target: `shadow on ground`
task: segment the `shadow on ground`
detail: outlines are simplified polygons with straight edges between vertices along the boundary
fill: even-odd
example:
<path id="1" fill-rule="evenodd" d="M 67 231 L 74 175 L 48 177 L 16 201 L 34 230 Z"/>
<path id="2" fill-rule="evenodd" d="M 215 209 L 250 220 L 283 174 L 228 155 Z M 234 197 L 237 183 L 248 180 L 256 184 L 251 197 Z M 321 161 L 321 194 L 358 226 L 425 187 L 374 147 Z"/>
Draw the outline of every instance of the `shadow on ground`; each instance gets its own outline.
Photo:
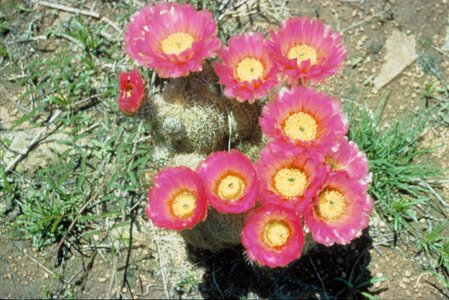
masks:
<path id="1" fill-rule="evenodd" d="M 362 293 L 366 292 L 370 285 L 369 281 L 372 277 L 367 267 L 371 259 L 369 251 L 371 247 L 371 239 L 365 231 L 362 237 L 355 240 L 348 246 L 337 246 L 329 247 L 317 246 L 306 255 L 284 268 L 273 269 L 263 268 L 251 264 L 246 256 L 242 246 L 233 247 L 216 253 L 197 250 L 188 246 L 189 259 L 196 265 L 205 267 L 206 271 L 198 288 L 205 299 L 215 298 L 237 298 L 241 299 L 258 297 L 267 298 L 285 298 L 322 299 L 338 297 L 358 299 L 363 298 Z"/>

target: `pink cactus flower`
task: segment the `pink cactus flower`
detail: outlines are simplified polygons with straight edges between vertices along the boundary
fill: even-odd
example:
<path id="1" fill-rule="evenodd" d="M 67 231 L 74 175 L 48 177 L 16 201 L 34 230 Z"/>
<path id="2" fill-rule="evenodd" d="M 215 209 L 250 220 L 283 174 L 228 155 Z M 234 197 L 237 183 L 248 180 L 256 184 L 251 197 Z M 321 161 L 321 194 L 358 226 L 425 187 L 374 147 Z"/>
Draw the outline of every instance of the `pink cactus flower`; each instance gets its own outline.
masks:
<path id="1" fill-rule="evenodd" d="M 345 114 L 341 110 L 340 103 L 335 99 L 323 93 L 316 92 L 314 89 L 305 87 L 295 87 L 290 90 L 285 88 L 278 92 L 274 101 L 269 102 L 264 108 L 262 115 L 259 120 L 263 133 L 273 140 L 286 142 L 321 153 L 328 152 L 333 146 L 337 145 L 347 132 L 348 128 L 348 121 Z"/>
<path id="2" fill-rule="evenodd" d="M 246 249 L 248 255 L 251 260 L 255 261 L 261 265 L 267 266 L 272 268 L 285 266 L 301 256 L 304 243 L 304 237 L 301 220 L 293 210 L 274 204 L 267 204 L 249 213 L 244 227 L 242 231 L 242 243 Z"/>
<path id="3" fill-rule="evenodd" d="M 160 3 L 145 7 L 132 16 L 131 20 L 127 26 L 125 34 L 125 46 L 127 54 L 139 64 L 149 68 L 154 68 L 160 77 L 171 78 L 186 76 L 191 72 L 197 72 L 202 70 L 202 60 L 215 56 L 221 46 L 221 42 L 217 37 L 217 27 L 211 13 L 205 10 L 196 11 L 193 6 L 188 4 L 166 3 Z"/>
<path id="4" fill-rule="evenodd" d="M 208 156 L 200 165 L 198 169 L 199 176 L 203 181 L 208 199 L 211 206 L 215 208 L 218 212 L 225 213 L 242 213 L 254 207 L 258 193 L 258 184 L 255 169 L 251 160 L 237 150 L 232 150 L 229 152 L 215 152 Z"/>
<path id="5" fill-rule="evenodd" d="M 202 183 L 197 173 L 186 167 L 174 167 L 164 169 L 158 173 L 154 181 L 154 187 L 151 188 L 148 194 L 148 205 L 146 211 L 146 215 L 157 226 L 162 228 L 178 230 L 191 229 L 198 223 L 205 220 L 207 216 L 207 208 L 208 204 Z"/>
<path id="6" fill-rule="evenodd" d="M 367 187 L 368 187 L 371 182 L 371 173 L 369 173 L 369 164 L 366 156 L 358 147 L 354 142 L 350 141 L 346 138 L 344 138 L 324 156 L 324 161 L 331 173 L 337 173 L 344 172 L 353 180 L 359 181 Z"/>
<path id="7" fill-rule="evenodd" d="M 322 163 L 320 157 L 304 149 L 295 147 L 291 144 L 270 142 L 262 151 L 260 158 L 256 165 L 256 170 L 260 186 L 259 200 L 262 204 L 271 203 L 282 205 L 289 208 L 296 209 L 300 215 L 311 203 L 312 197 L 318 190 L 326 178 L 327 174 L 326 169 Z"/>
<path id="8" fill-rule="evenodd" d="M 134 68 L 132 72 L 121 72 L 119 75 L 119 90 L 120 92 L 118 100 L 118 105 L 121 112 L 128 116 L 131 116 L 139 112 L 145 101 L 145 84 L 138 69 Z"/>
<path id="9" fill-rule="evenodd" d="M 319 20 L 311 20 L 307 17 L 303 18 L 295 17 L 281 23 L 280 29 L 277 32 L 271 31 L 271 41 L 269 41 L 268 46 L 279 69 L 285 76 L 289 84 L 296 85 L 301 78 L 303 85 L 309 81 L 318 82 L 340 71 L 343 67 L 343 63 L 347 56 L 347 52 L 341 42 L 341 37 L 339 33 L 334 31 Z"/>
<path id="10" fill-rule="evenodd" d="M 224 93 L 228 98 L 236 98 L 239 102 L 248 101 L 251 103 L 260 98 L 266 97 L 268 92 L 277 84 L 277 70 L 271 58 L 265 41 L 260 33 L 248 33 L 241 35 L 237 35 L 230 38 L 228 42 L 228 47 L 221 50 L 219 56 L 223 63 L 214 63 L 214 69 L 219 78 L 219 82 L 225 86 Z"/>
<path id="11" fill-rule="evenodd" d="M 355 238 L 362 234 L 362 230 L 368 226 L 369 218 L 373 208 L 373 201 L 369 196 L 364 185 L 359 181 L 352 180 L 344 173 L 336 173 L 329 177 L 323 187 L 314 197 L 313 206 L 309 207 L 304 216 L 306 225 L 309 229 L 314 240 L 329 247 L 335 243 L 343 245 L 348 244 Z"/>

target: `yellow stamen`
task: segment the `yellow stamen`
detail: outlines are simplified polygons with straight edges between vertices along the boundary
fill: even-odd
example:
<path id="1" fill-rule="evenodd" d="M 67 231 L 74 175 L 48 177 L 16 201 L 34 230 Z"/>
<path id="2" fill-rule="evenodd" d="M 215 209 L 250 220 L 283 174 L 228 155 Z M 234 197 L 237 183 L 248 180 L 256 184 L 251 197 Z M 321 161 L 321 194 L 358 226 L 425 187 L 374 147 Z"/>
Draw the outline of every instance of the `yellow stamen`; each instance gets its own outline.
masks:
<path id="1" fill-rule="evenodd" d="M 239 176 L 233 175 L 226 175 L 220 180 L 216 189 L 216 193 L 221 199 L 233 201 L 237 200 L 245 191 L 247 185 L 244 179 Z"/>
<path id="2" fill-rule="evenodd" d="M 291 115 L 285 120 L 283 128 L 285 134 L 289 137 L 294 140 L 300 140 L 305 142 L 312 141 L 317 138 L 318 127 L 316 122 L 314 118 L 310 115 L 302 112 L 298 112 Z"/>
<path id="3" fill-rule="evenodd" d="M 194 41 L 194 39 L 190 34 L 182 32 L 179 32 L 171 34 L 161 42 L 162 51 L 166 54 L 173 54 L 177 55 L 191 47 Z"/>
<path id="4" fill-rule="evenodd" d="M 253 58 L 245 58 L 239 62 L 236 69 L 237 78 L 241 81 L 246 81 L 250 82 L 253 80 L 259 79 L 263 76 L 264 68 L 264 67 L 260 60 Z"/>
<path id="5" fill-rule="evenodd" d="M 311 65 L 315 65 L 318 61 L 317 54 L 316 50 L 312 47 L 304 44 L 300 45 L 295 45 L 290 48 L 287 54 L 287 58 L 292 59 L 297 58 L 297 61 L 298 67 L 303 61 L 310 60 Z"/>
<path id="6" fill-rule="evenodd" d="M 326 156 L 324 162 L 329 166 L 332 171 L 339 171 L 344 169 L 344 165 L 339 162 L 335 159 L 329 156 Z"/>
<path id="7" fill-rule="evenodd" d="M 126 98 L 129 98 L 131 95 L 131 91 L 127 90 L 126 93 Z"/>
<path id="8" fill-rule="evenodd" d="M 306 174 L 302 171 L 298 169 L 294 168 L 281 168 L 275 175 L 273 179 L 275 188 L 280 195 L 285 198 L 293 198 L 302 195 L 306 189 L 308 184 L 308 179 Z"/>
<path id="9" fill-rule="evenodd" d="M 188 191 L 182 191 L 175 196 L 171 204 L 171 207 L 173 215 L 179 218 L 186 219 L 190 218 L 193 214 L 195 210 L 196 206 L 196 197 L 192 192 Z"/>
<path id="10" fill-rule="evenodd" d="M 318 215 L 325 221 L 334 221 L 338 219 L 344 213 L 346 205 L 345 198 L 343 194 L 338 191 L 334 189 L 327 189 L 319 194 L 319 202 L 315 210 Z"/>
<path id="11" fill-rule="evenodd" d="M 286 244 L 290 236 L 290 229 L 288 225 L 285 221 L 275 220 L 276 221 L 271 221 L 264 225 L 262 235 L 262 239 L 265 244 L 272 248 L 276 248 L 281 247 Z"/>

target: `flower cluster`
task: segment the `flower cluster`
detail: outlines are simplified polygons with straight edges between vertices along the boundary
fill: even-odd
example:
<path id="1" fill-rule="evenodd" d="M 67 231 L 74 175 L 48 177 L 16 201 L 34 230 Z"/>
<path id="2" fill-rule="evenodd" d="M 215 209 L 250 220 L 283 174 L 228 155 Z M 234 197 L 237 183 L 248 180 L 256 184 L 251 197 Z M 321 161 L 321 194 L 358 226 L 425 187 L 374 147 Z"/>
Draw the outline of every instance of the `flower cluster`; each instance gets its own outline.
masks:
<path id="1" fill-rule="evenodd" d="M 295 17 L 281 23 L 279 29 L 271 32 L 267 40 L 261 33 L 246 33 L 231 37 L 224 46 L 217 37 L 217 28 L 210 11 L 196 11 L 192 5 L 171 3 L 159 3 L 152 6 L 146 6 L 135 14 L 127 26 L 125 37 L 126 52 L 138 65 L 155 70 L 162 78 L 185 77 L 191 73 L 201 71 L 205 59 L 219 57 L 213 63 L 213 68 L 224 89 L 224 95 L 232 100 L 253 102 L 258 99 L 271 99 L 264 107 L 258 123 L 269 141 L 256 164 L 238 150 L 213 152 L 194 170 L 184 167 L 170 167 L 159 172 L 148 195 L 147 217 L 158 227 L 176 230 L 192 229 L 195 225 L 206 219 L 209 206 L 221 214 L 248 214 L 241 234 L 241 240 L 250 258 L 262 265 L 273 267 L 284 266 L 301 256 L 306 232 L 317 242 L 329 246 L 335 244 L 348 244 L 367 227 L 373 203 L 367 192 L 371 178 L 366 157 L 355 144 L 347 139 L 348 121 L 337 99 L 305 85 L 318 83 L 341 70 L 347 54 L 341 42 L 341 36 L 320 21 Z M 119 107 L 124 113 L 133 114 L 141 107 L 144 90 L 140 74 L 136 71 L 120 76 L 120 90 Z"/>

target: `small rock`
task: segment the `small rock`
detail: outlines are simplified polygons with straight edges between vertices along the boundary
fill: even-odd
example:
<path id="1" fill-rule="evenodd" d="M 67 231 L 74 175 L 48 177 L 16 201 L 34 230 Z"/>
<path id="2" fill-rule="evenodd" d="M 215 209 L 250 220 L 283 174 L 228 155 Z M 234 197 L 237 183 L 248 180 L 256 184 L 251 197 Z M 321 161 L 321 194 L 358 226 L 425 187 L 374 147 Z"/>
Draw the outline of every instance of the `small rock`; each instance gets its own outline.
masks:
<path id="1" fill-rule="evenodd" d="M 406 289 L 408 287 L 402 282 L 400 282 L 399 285 L 402 289 Z"/>
<path id="2" fill-rule="evenodd" d="M 407 272 L 406 270 L 404 274 L 406 277 L 410 277 L 411 276 L 411 272 L 407 270 Z"/>
<path id="3" fill-rule="evenodd" d="M 107 279 L 103 277 L 100 277 L 98 278 L 99 282 L 103 283 L 106 282 Z"/>

